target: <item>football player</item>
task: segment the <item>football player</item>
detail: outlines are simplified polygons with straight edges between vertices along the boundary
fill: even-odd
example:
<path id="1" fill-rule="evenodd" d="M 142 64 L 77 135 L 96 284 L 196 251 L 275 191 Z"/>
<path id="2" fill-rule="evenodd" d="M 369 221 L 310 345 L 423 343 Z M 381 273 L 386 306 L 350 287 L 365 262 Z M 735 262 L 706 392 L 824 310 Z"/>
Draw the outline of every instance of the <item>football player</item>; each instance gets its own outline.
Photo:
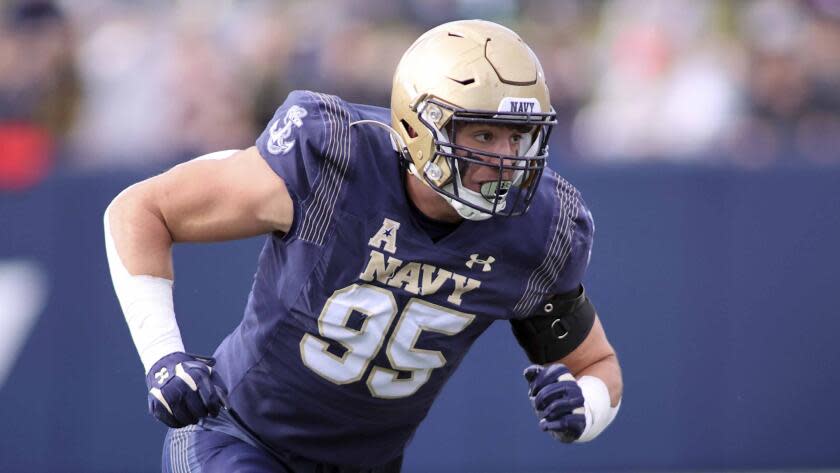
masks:
<path id="1" fill-rule="evenodd" d="M 163 471 L 399 471 L 405 446 L 473 342 L 496 320 L 507 320 L 533 364 L 524 371 L 540 427 L 562 442 L 584 442 L 597 436 L 613 420 L 620 402 L 622 383 L 617 357 L 580 282 L 590 257 L 593 220 L 578 191 L 546 166 L 548 137 L 555 120 L 541 66 L 533 52 L 512 30 L 487 21 L 449 22 L 422 35 L 405 53 L 395 72 L 390 110 L 348 103 L 337 97 L 308 91 L 292 92 L 251 148 L 207 155 L 132 186 L 115 198 L 105 213 L 106 246 L 115 290 L 146 372 L 150 413 L 170 427 L 164 446 Z M 187 353 L 183 345 L 172 306 L 172 243 L 227 240 L 267 234 L 242 322 L 218 347 L 212 359 Z"/>

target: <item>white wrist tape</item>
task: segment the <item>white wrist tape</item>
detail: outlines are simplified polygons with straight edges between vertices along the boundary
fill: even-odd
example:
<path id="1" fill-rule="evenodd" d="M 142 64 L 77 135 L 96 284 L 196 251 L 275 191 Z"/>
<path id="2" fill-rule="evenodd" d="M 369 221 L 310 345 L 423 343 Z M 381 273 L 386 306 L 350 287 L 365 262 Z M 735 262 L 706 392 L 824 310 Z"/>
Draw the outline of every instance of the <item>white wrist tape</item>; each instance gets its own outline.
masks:
<path id="1" fill-rule="evenodd" d="M 185 350 L 175 316 L 172 292 L 173 282 L 168 279 L 147 275 L 131 275 L 123 264 L 116 249 L 110 229 L 110 206 L 104 214 L 104 227 L 106 250 L 113 285 L 134 342 L 147 374 L 153 364 L 161 358 L 171 353 Z"/>
<path id="2" fill-rule="evenodd" d="M 582 392 L 585 402 L 584 406 L 586 421 L 586 426 L 580 438 L 575 441 L 577 443 L 590 441 L 599 435 L 610 424 L 617 414 L 621 404 L 620 400 L 616 407 L 611 407 L 610 395 L 607 387 L 603 381 L 598 377 L 586 375 L 580 378 L 577 382 Z"/>

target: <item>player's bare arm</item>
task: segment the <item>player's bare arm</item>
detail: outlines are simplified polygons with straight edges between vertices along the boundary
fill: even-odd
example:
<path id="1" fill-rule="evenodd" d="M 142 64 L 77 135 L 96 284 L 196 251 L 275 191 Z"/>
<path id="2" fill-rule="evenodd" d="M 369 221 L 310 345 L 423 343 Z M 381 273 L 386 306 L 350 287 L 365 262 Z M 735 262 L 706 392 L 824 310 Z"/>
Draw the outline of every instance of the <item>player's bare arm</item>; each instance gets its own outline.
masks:
<path id="1" fill-rule="evenodd" d="M 529 384 L 529 396 L 539 419 L 540 427 L 564 443 L 589 441 L 598 436 L 614 419 L 620 406 L 623 387 L 620 367 L 614 350 L 608 341 L 603 327 L 589 298 L 581 285 L 578 290 L 552 297 L 531 318 L 513 322 L 514 333 L 534 364 L 526 369 L 525 376 Z"/>
<path id="2" fill-rule="evenodd" d="M 129 187 L 116 198 L 106 210 L 104 223 L 106 246 L 113 283 L 134 341 L 146 371 L 150 413 L 171 427 L 181 427 L 195 423 L 205 416 L 216 416 L 224 403 L 226 388 L 213 370 L 215 360 L 186 353 L 175 316 L 172 293 L 173 271 L 171 248 L 174 242 L 231 240 L 272 232 L 288 232 L 293 218 L 293 205 L 282 179 L 272 172 L 255 147 L 242 151 L 219 152 L 179 165 L 164 173 Z"/>
<path id="3" fill-rule="evenodd" d="M 119 256 L 131 275 L 149 275 L 173 279 L 171 248 L 173 242 L 221 241 L 245 238 L 272 232 L 287 232 L 293 220 L 293 205 L 281 178 L 274 174 L 254 146 L 223 159 L 194 160 L 179 165 L 166 172 L 131 186 L 118 196 L 110 206 L 110 228 Z"/>
<path id="4" fill-rule="evenodd" d="M 577 379 L 586 376 L 595 376 L 604 382 L 610 394 L 611 407 L 617 406 L 621 398 L 623 390 L 623 384 L 620 366 L 615 351 L 608 341 L 603 327 L 597 315 L 593 326 L 589 334 L 580 345 L 568 355 L 557 361 L 566 366 Z"/>

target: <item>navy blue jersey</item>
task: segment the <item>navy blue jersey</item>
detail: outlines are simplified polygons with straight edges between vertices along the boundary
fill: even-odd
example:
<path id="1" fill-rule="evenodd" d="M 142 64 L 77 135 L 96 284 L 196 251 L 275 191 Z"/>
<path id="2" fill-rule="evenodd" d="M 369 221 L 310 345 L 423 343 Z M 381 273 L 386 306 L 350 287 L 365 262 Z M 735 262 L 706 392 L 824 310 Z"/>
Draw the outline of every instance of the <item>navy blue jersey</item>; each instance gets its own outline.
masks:
<path id="1" fill-rule="evenodd" d="M 257 148 L 272 170 L 283 179 L 294 203 L 294 224 L 287 235 L 270 235 L 262 251 L 243 321 L 217 350 L 218 368 L 229 389 L 229 404 L 258 436 L 272 447 L 333 464 L 374 466 L 399 456 L 444 384 L 478 336 L 495 320 L 527 317 L 547 296 L 576 288 L 588 263 L 593 229 L 591 217 L 577 191 L 554 172 L 546 169 L 530 210 L 524 216 L 463 222 L 447 235 L 433 240 L 423 229 L 404 192 L 403 171 L 386 130 L 358 120 L 391 121 L 388 109 L 349 104 L 333 96 L 299 90 L 289 95 L 257 142 Z"/>

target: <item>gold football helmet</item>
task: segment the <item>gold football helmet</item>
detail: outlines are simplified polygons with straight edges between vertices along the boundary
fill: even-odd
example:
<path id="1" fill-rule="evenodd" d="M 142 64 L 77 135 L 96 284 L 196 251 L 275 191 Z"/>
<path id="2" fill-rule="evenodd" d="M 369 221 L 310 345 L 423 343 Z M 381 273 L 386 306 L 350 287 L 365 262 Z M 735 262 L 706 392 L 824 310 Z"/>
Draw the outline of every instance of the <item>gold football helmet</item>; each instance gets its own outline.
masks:
<path id="1" fill-rule="evenodd" d="M 547 158 L 547 143 L 551 128 L 556 122 L 542 68 L 533 51 L 510 29 L 488 21 L 468 20 L 443 24 L 423 34 L 404 54 L 395 71 L 391 100 L 392 125 L 401 138 L 402 154 L 411 173 L 441 194 L 464 219 L 483 220 L 493 215 L 518 216 L 526 211 L 534 195 Z M 457 125 L 471 122 L 520 127 L 528 132 L 521 142 L 518 155 L 500 155 L 456 144 Z M 466 188 L 461 181 L 467 166 L 488 166 L 498 171 L 498 180 L 482 183 L 480 193 Z"/>

